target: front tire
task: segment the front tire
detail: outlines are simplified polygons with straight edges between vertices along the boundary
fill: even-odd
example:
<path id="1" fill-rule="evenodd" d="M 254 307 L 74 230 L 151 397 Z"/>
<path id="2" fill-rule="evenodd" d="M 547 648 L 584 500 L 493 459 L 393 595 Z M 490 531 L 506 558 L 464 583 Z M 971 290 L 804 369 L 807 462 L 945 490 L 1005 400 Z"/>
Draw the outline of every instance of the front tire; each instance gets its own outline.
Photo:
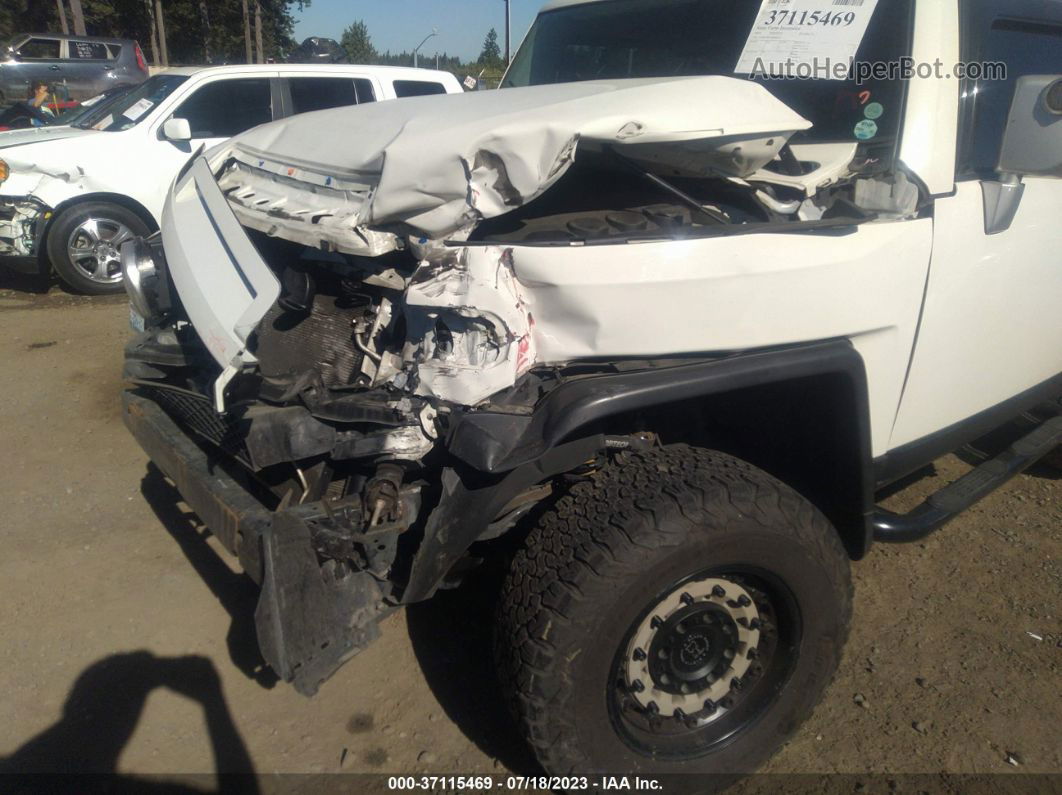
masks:
<path id="1" fill-rule="evenodd" d="M 532 530 L 510 569 L 500 600 L 495 642 L 497 667 L 539 761 L 550 775 L 691 773 L 729 777 L 753 771 L 769 758 L 809 715 L 836 672 L 850 623 L 852 595 L 848 558 L 835 530 L 813 506 L 789 488 L 753 466 L 723 454 L 679 445 L 646 452 L 622 454 L 589 481 L 575 486 Z"/>
<path id="2" fill-rule="evenodd" d="M 90 295 L 117 294 L 123 290 L 119 251 L 122 243 L 137 236 L 146 236 L 149 232 L 147 225 L 133 212 L 121 206 L 107 202 L 86 202 L 69 208 L 61 213 L 53 222 L 49 231 L 47 243 L 50 260 L 58 276 L 69 286 L 79 292 Z"/>

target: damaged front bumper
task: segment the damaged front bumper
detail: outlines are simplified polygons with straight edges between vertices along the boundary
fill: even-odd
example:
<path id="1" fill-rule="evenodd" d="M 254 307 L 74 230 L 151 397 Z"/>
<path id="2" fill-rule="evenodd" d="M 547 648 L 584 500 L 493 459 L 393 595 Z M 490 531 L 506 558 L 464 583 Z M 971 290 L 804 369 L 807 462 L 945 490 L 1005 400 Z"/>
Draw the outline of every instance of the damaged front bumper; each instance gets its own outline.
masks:
<path id="1" fill-rule="evenodd" d="M 263 657 L 284 681 L 291 682 L 299 692 L 311 696 L 342 663 L 368 646 L 379 634 L 378 621 L 394 608 L 388 604 L 379 581 L 366 572 L 340 566 L 320 566 L 312 541 L 313 531 L 335 519 L 317 504 L 271 510 L 237 472 L 227 470 L 219 459 L 206 453 L 155 403 L 129 390 L 123 393 L 123 418 L 127 427 L 158 468 L 175 484 L 180 494 L 227 550 L 237 556 L 245 572 L 262 587 L 255 617 L 258 640 Z"/>
<path id="2" fill-rule="evenodd" d="M 52 208 L 33 196 L 0 196 L 0 264 L 22 272 L 35 273 L 39 266 L 39 254 L 42 248 L 44 229 L 52 214 Z"/>

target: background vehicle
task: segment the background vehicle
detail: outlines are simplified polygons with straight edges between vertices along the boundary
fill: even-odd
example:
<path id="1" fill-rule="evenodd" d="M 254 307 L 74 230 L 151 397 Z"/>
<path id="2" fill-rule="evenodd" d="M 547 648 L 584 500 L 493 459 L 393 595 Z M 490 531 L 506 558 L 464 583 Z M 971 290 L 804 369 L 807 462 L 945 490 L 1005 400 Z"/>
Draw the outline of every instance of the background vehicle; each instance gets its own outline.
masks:
<path id="1" fill-rule="evenodd" d="M 79 117 L 74 126 L 0 135 L 0 156 L 9 170 L 0 187 L 0 262 L 27 272 L 41 272 L 50 266 L 67 284 L 83 292 L 93 294 L 121 291 L 118 247 L 125 239 L 157 229 L 167 189 L 174 175 L 200 146 L 209 148 L 238 133 L 271 120 L 320 109 L 391 99 L 415 93 L 459 93 L 463 90 L 452 75 L 437 71 L 365 66 L 266 65 L 171 69 L 149 79 L 118 99 Z"/>
<path id="2" fill-rule="evenodd" d="M 533 751 L 549 774 L 737 774 L 756 769 L 799 727 L 833 679 L 853 617 L 850 566 L 874 543 L 920 540 L 1062 443 L 1062 233 L 1054 219 L 1062 202 L 1062 2 L 897 0 L 822 6 L 867 30 L 854 40 L 859 62 L 1007 62 L 1007 79 L 960 81 L 943 74 L 910 81 L 754 81 L 735 69 L 773 4 L 714 0 L 558 0 L 541 12 L 500 90 L 357 109 L 363 124 L 337 139 L 317 134 L 354 114 L 342 109 L 250 130 L 194 162 L 170 193 L 161 235 L 127 244 L 122 254 L 132 306 L 149 329 L 126 348 L 125 424 L 262 591 L 255 618 L 261 652 L 278 674 L 306 695 L 377 636 L 380 617 L 457 584 L 485 558 L 504 569 L 495 629 L 496 664 Z M 994 428 L 1010 434 L 986 461 L 903 516 L 878 507 L 883 490 Z M 816 38 L 798 29 L 792 39 L 804 49 Z M 691 791 L 721 783 L 687 778 Z"/>
<path id="3" fill-rule="evenodd" d="M 346 52 L 339 43 L 333 39 L 320 37 L 308 37 L 297 47 L 292 51 L 287 60 L 288 63 L 314 64 L 324 64 L 345 63 L 349 62 Z"/>
<path id="4" fill-rule="evenodd" d="M 76 101 L 92 97 L 113 86 L 140 83 L 148 78 L 147 64 L 138 43 L 132 40 L 74 36 L 62 34 L 22 34 L 13 38 L 5 45 L 0 64 L 0 104 L 24 99 L 31 80 L 46 81 L 62 99 Z"/>

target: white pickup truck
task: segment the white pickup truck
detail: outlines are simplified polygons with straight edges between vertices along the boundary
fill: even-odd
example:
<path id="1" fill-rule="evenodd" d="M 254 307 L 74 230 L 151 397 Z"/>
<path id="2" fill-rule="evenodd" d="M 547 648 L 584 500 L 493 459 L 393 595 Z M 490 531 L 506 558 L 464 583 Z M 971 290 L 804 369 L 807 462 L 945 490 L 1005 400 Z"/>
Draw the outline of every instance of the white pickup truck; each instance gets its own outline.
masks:
<path id="1" fill-rule="evenodd" d="M 377 66 L 284 64 L 173 68 L 152 77 L 128 93 L 79 118 L 75 124 L 0 133 L 0 264 L 31 274 L 54 272 L 71 287 L 88 295 L 122 291 L 118 249 L 124 240 L 158 230 L 166 195 L 174 176 L 198 148 L 208 148 L 257 125 L 311 111 L 426 94 L 461 93 L 463 89 L 452 74 L 440 71 Z"/>
<path id="2" fill-rule="evenodd" d="M 1053 0 L 793 0 L 783 12 L 770 0 L 554 0 L 535 21 L 499 90 L 331 111 L 259 127 L 196 159 L 170 192 L 160 235 L 126 244 L 122 257 L 133 308 L 146 327 L 127 347 L 125 418 L 131 432 L 262 590 L 255 622 L 264 659 L 306 695 L 376 637 L 381 616 L 458 584 L 480 561 L 499 561 L 507 573 L 497 599 L 497 667 L 541 765 L 569 789 L 593 788 L 597 773 L 742 773 L 755 769 L 801 726 L 835 675 L 852 617 L 851 565 L 875 543 L 921 539 L 1058 447 L 1062 433 L 1062 3 Z M 970 444 L 984 462 L 904 516 L 877 507 L 881 492 L 947 453 Z M 755 63 L 799 64 L 838 58 L 846 68 L 810 78 L 771 79 Z"/>

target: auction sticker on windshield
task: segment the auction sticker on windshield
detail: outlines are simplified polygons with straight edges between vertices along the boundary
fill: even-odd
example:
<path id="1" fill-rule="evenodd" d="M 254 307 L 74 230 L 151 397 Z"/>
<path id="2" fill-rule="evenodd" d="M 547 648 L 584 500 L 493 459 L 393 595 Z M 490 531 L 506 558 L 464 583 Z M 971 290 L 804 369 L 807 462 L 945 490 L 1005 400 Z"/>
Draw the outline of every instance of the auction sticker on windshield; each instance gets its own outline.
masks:
<path id="1" fill-rule="evenodd" d="M 861 44 L 879 0 L 762 0 L 761 6 L 741 56 L 734 70 L 738 74 L 802 77 L 811 76 L 832 79 L 847 79 L 847 70 L 826 67 L 851 64 Z M 819 66 L 813 74 L 806 74 L 797 68 L 802 65 Z"/>
<path id="2" fill-rule="evenodd" d="M 121 114 L 132 121 L 136 121 L 153 107 L 154 103 L 144 97 L 133 104 Z"/>

